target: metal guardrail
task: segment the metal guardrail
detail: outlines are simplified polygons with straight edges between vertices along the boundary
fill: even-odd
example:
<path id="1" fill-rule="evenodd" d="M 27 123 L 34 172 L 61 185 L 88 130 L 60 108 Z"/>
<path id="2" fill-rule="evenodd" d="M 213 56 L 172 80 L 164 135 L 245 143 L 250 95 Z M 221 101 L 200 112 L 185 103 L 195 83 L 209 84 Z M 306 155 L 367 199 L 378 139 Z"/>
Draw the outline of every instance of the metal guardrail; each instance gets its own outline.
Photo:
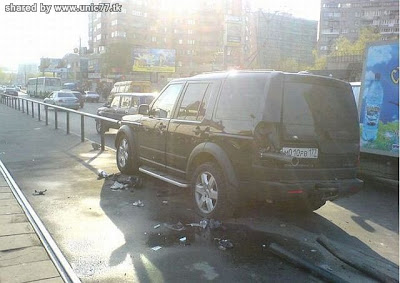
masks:
<path id="1" fill-rule="evenodd" d="M 94 118 L 92 119 L 98 120 L 105 121 L 113 123 L 120 124 L 119 120 L 112 119 L 88 113 L 78 111 L 67 108 L 46 103 L 30 99 L 17 96 L 13 96 L 4 94 L 1 94 L 1 103 L 20 111 L 29 115 L 31 114 L 32 118 L 35 118 L 35 104 L 37 104 L 36 108 L 37 112 L 38 121 L 41 121 L 41 106 L 45 107 L 44 108 L 45 114 L 45 126 L 49 125 L 49 108 L 55 109 L 54 110 L 55 129 L 58 129 L 58 111 L 61 110 L 66 112 L 66 133 L 70 135 L 70 113 L 80 115 L 81 119 L 81 123 L 80 127 L 81 133 L 81 142 L 85 142 L 85 117 Z M 101 140 L 101 151 L 105 151 L 105 138 L 104 127 L 101 127 L 101 134 L 100 132 Z"/>

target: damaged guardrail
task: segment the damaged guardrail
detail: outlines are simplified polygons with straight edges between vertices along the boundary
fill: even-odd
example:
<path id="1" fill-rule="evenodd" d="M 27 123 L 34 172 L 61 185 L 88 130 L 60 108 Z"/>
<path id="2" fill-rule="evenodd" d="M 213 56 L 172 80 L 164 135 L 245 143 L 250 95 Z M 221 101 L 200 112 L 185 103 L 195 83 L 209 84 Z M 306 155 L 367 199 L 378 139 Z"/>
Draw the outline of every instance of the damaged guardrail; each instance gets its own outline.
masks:
<path id="1" fill-rule="evenodd" d="M 35 109 L 36 107 L 38 121 L 42 121 L 42 117 L 41 112 L 44 107 L 45 117 L 45 126 L 49 125 L 49 108 L 54 109 L 54 121 L 55 129 L 58 129 L 58 111 L 60 110 L 66 112 L 66 133 L 70 135 L 70 113 L 72 113 L 81 116 L 80 130 L 81 142 L 85 142 L 85 117 L 87 117 L 103 121 L 119 124 L 121 121 L 104 117 L 93 114 L 82 112 L 59 106 L 53 105 L 38 101 L 26 98 L 14 96 L 3 94 L 1 94 L 1 103 L 27 114 L 32 116 L 32 118 L 35 118 Z M 101 151 L 105 151 L 105 136 L 104 127 L 101 127 L 101 133 L 100 131 L 101 141 L 100 140 L 101 147 Z"/>

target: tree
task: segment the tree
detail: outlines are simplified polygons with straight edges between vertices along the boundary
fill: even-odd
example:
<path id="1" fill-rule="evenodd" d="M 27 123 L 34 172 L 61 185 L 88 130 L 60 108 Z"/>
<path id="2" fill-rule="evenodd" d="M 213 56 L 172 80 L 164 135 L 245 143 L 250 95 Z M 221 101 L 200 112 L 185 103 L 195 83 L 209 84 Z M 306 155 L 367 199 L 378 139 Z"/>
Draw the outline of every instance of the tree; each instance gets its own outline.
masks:
<path id="1" fill-rule="evenodd" d="M 119 43 L 114 43 L 109 46 L 104 54 L 102 54 L 102 71 L 104 74 L 115 73 L 130 73 L 132 64 L 131 55 L 131 45 L 127 42 L 117 42 Z"/>
<path id="2" fill-rule="evenodd" d="M 332 50 L 335 50 L 329 55 L 333 56 L 356 55 L 362 55 L 368 43 L 380 40 L 381 35 L 372 28 L 363 28 L 360 32 L 359 38 L 356 41 L 352 42 L 344 36 L 339 37 L 335 42 Z"/>

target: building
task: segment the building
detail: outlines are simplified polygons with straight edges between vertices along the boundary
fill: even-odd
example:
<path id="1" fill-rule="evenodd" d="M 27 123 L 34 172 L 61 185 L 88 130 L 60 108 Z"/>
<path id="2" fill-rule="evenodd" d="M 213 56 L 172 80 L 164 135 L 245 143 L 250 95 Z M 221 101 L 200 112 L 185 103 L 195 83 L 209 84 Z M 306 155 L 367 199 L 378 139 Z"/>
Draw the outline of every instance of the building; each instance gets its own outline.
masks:
<path id="1" fill-rule="evenodd" d="M 370 27 L 374 28 L 376 32 L 380 32 L 381 40 L 387 40 L 399 37 L 399 0 L 323 0 L 321 2 L 320 25 L 318 47 L 320 55 L 326 55 L 335 49 L 334 43 L 341 35 L 352 41 L 358 39 L 361 28 Z"/>
<path id="2" fill-rule="evenodd" d="M 139 1 L 119 1 L 123 9 L 118 13 L 90 13 L 89 18 L 89 50 L 93 51 L 89 59 L 89 77 L 100 77 L 116 80 L 129 79 L 150 80 L 154 82 L 165 81 L 169 78 L 187 76 L 206 71 L 221 70 L 234 67 L 240 67 L 245 59 L 246 27 L 249 23 L 245 13 L 249 12 L 247 0 L 228 0 L 216 1 L 210 0 L 188 1 L 182 2 L 183 7 L 171 7 L 170 2 L 166 0 L 141 0 Z M 133 62 L 132 54 L 135 49 L 164 49 L 175 50 L 175 72 L 168 73 L 158 72 L 137 72 L 132 70 Z M 125 58 L 117 58 L 111 62 L 105 62 L 106 55 L 117 43 L 124 52 Z M 117 61 L 121 61 L 117 65 L 109 66 Z"/>
<path id="3" fill-rule="evenodd" d="M 257 61 L 253 60 L 255 67 L 265 69 L 284 69 L 286 62 L 295 62 L 300 66 L 312 65 L 314 60 L 312 52 L 316 47 L 317 39 L 318 21 L 296 18 L 289 14 L 277 12 L 273 13 L 269 13 L 259 10 L 253 14 L 256 38 L 256 56 Z"/>
<path id="4" fill-rule="evenodd" d="M 20 64 L 18 65 L 17 80 L 16 78 L 17 84 L 23 85 L 26 85 L 28 78 L 36 76 L 39 72 L 38 65 L 36 64 Z"/>

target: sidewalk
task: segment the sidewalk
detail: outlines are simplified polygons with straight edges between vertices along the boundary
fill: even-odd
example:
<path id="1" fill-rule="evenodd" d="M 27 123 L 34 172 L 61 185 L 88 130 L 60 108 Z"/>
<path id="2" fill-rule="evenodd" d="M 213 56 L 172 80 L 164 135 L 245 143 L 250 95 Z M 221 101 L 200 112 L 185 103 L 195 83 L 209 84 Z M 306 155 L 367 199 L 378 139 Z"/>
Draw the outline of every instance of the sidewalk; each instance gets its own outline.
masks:
<path id="1" fill-rule="evenodd" d="M 0 174 L 0 223 L 1 227 L 0 232 L 0 282 L 31 282 L 29 281 L 52 283 L 63 282 L 55 266 L 46 251 L 21 207 L 15 197 L 3 174 Z"/>

